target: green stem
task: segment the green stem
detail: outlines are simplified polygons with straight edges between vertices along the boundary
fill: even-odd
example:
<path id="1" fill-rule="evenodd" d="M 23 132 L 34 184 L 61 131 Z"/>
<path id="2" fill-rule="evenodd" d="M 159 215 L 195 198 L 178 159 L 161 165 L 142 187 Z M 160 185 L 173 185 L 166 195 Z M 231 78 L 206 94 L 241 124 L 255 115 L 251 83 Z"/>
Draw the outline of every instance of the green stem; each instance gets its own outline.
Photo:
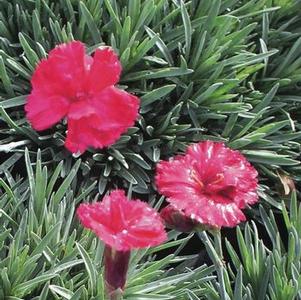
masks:
<path id="1" fill-rule="evenodd" d="M 220 230 L 216 231 L 215 230 L 214 237 L 214 245 L 217 253 L 221 260 L 222 259 L 223 261 L 223 255 L 222 246 L 221 235 Z"/>
<path id="2" fill-rule="evenodd" d="M 224 275 L 224 271 L 223 258 L 222 249 L 221 236 L 220 231 L 216 231 L 214 234 L 214 247 L 206 232 L 204 231 L 203 231 L 199 233 L 199 236 L 206 248 L 210 257 L 214 264 L 216 268 L 218 278 L 220 299 L 223 300 L 230 300 L 230 298 L 226 290 Z"/>
<path id="3" fill-rule="evenodd" d="M 123 294 L 122 290 L 118 289 L 119 290 L 116 290 L 113 292 L 109 294 L 109 299 L 112 300 L 122 300 L 123 298 Z"/>

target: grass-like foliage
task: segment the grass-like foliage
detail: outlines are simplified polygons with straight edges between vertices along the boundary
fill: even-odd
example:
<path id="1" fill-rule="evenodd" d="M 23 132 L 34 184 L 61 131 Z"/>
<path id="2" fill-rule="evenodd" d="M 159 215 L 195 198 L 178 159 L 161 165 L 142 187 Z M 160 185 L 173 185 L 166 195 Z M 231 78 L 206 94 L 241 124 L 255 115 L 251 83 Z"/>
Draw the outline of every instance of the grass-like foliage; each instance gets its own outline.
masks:
<path id="1" fill-rule="evenodd" d="M 0 196 L 0 256 L 1 260 L 0 295 L 1 299 L 73 299 L 105 299 L 105 294 L 102 273 L 102 257 L 104 246 L 90 231 L 84 230 L 74 216 L 75 206 L 89 195 L 94 185 L 78 188 L 78 192 L 73 193 L 79 162 L 75 165 L 65 180 L 61 179 L 62 163 L 50 173 L 46 166 L 42 168 L 40 151 L 35 162 L 30 161 L 28 151 L 25 151 L 27 174 L 26 179 L 10 177 L 7 173 L 6 182 L 1 179 L 0 184 L 4 191 Z M 237 231 L 238 249 L 234 249 L 230 242 L 226 241 L 226 250 L 231 259 L 228 264 L 221 260 L 222 248 L 205 233 L 200 233 L 200 249 L 202 240 L 208 253 L 214 264 L 210 267 L 203 263 L 196 268 L 197 255 L 179 255 L 192 235 L 181 236 L 175 231 L 170 231 L 168 242 L 155 248 L 135 251 L 131 257 L 124 299 L 268 299 L 283 299 L 292 300 L 300 297 L 301 225 L 300 219 L 301 209 L 293 192 L 288 209 L 282 201 L 282 220 L 285 228 L 279 228 L 272 211 L 268 215 L 262 206 L 260 210 L 262 225 L 256 225 L 253 221 L 246 224 L 243 232 L 238 226 Z M 258 234 L 264 232 L 268 233 L 269 239 L 264 242 Z M 162 258 L 161 251 L 169 249 L 173 253 Z M 162 199 L 156 202 L 157 209 L 161 204 Z M 219 298 L 223 293 L 226 298 Z"/>
<path id="2" fill-rule="evenodd" d="M 154 169 L 157 162 L 184 151 L 187 145 L 204 140 L 224 141 L 231 148 L 240 150 L 259 172 L 261 204 L 249 211 L 250 221 L 237 229 L 235 242 L 225 242 L 223 249 L 216 238 L 204 233 L 200 234 L 199 248 L 205 250 L 213 264 L 207 264 L 195 255 L 182 255 L 182 250 L 192 237 L 170 231 L 168 242 L 156 248 L 135 252 L 131 258 L 128 281 L 123 298 L 135 300 L 154 299 L 291 300 L 300 298 L 301 268 L 301 210 L 298 203 L 298 185 L 301 178 L 300 156 L 301 140 L 301 0 L 26 0 L 0 1 L 0 299 L 15 300 L 25 299 L 38 300 L 62 299 L 79 300 L 104 299 L 103 269 L 102 260 L 103 244 L 90 232 L 83 230 L 73 214 L 79 202 L 99 200 L 111 188 L 125 188 L 158 208 L 162 203 L 153 186 Z M 77 39 L 85 43 L 89 54 L 102 45 L 111 45 L 118 54 L 123 67 L 120 87 L 138 96 L 141 100 L 140 116 L 134 127 L 130 128 L 115 145 L 101 150 L 91 149 L 79 157 L 71 155 L 64 147 L 67 126 L 65 120 L 45 132 L 35 132 L 25 118 L 24 104 L 31 89 L 30 78 L 37 65 L 55 45 Z M 296 182 L 296 191 L 292 192 L 292 181 Z M 221 261 L 222 251 L 229 260 Z"/>
<path id="3" fill-rule="evenodd" d="M 65 173 L 69 172 L 74 159 L 63 147 L 66 126 L 62 123 L 50 130 L 39 134 L 32 130 L 24 118 L 23 105 L 30 90 L 30 77 L 36 65 L 56 44 L 75 39 L 85 42 L 90 53 L 101 44 L 111 45 L 119 54 L 123 67 L 121 85 L 142 99 L 141 116 L 137 125 L 129 130 L 114 146 L 102 151 L 91 151 L 82 157 L 81 169 L 84 177 L 98 179 L 98 189 L 101 194 L 109 187 L 133 184 L 133 190 L 140 193 L 148 193 L 151 189 L 152 168 L 158 160 L 184 150 L 188 143 L 209 138 L 224 141 L 233 148 L 242 150 L 262 173 L 263 179 L 271 179 L 277 182 L 277 170 L 282 169 L 298 173 L 297 163 L 300 135 L 294 117 L 297 113 L 300 94 L 298 86 L 300 71 L 298 28 L 298 17 L 294 13 L 297 9 L 287 1 L 219 1 L 140 1 L 72 1 L 68 0 L 54 1 L 1 1 L 0 51 L 1 103 L 1 118 L 4 122 L 1 132 L 1 150 L 8 153 L 1 165 L 2 170 L 10 169 L 23 156 L 25 144 L 33 153 L 41 147 L 43 160 L 52 163 L 64 160 Z"/>
<path id="4" fill-rule="evenodd" d="M 105 295 L 102 273 L 102 257 L 104 246 L 94 234 L 89 231 L 83 229 L 74 215 L 75 206 L 91 191 L 92 186 L 81 189 L 75 195 L 72 189 L 79 163 L 75 165 L 67 178 L 61 182 L 60 173 L 62 169 L 61 164 L 49 175 L 47 167 L 41 168 L 40 151 L 36 162 L 30 163 L 28 151 L 26 157 L 27 176 L 25 180 L 7 177 L 8 185 L 1 180 L 0 184 L 5 191 L 0 198 L 0 218 L 1 222 L 0 237 L 0 267 L 1 271 L 0 284 L 0 299 L 34 299 L 38 300 L 63 299 L 95 300 L 104 299 Z M 204 295 L 207 288 L 204 284 L 213 278 L 212 273 L 214 268 L 203 265 L 193 270 L 189 269 L 196 260 L 196 255 L 180 256 L 179 252 L 192 236 L 178 238 L 179 232 L 170 232 L 168 241 L 163 245 L 153 248 L 137 251 L 132 254 L 128 275 L 128 282 L 124 299 L 188 299 L 191 289 L 195 290 L 196 295 Z M 155 259 L 159 252 L 168 248 L 173 248 L 173 253 L 163 258 Z"/>
<path id="5" fill-rule="evenodd" d="M 288 209 L 282 202 L 282 214 L 279 216 L 275 216 L 272 211 L 268 214 L 261 206 L 260 211 L 262 222 L 260 227 L 253 222 L 249 222 L 242 231 L 238 226 L 236 232 L 238 249 L 234 249 L 230 242 L 226 240 L 226 251 L 230 258 L 230 262 L 226 265 L 220 260 L 217 252 L 214 248 L 214 242 L 209 240 L 206 234 L 201 233 L 200 237 L 204 241 L 209 254 L 216 266 L 222 266 L 221 271 L 224 277 L 218 277 L 218 281 L 209 282 L 212 287 L 212 292 L 206 295 L 206 299 L 220 299 L 221 291 L 221 287 L 224 287 L 224 291 L 225 299 L 230 299 L 237 300 L 242 299 L 247 300 L 258 299 L 262 300 L 267 299 L 275 300 L 282 299 L 299 299 L 301 296 L 300 276 L 301 240 L 300 232 L 301 225 L 300 220 L 301 208 L 296 199 L 296 193 L 293 192 Z M 260 236 L 263 232 L 267 233 L 270 238 L 263 241 Z M 277 225 L 276 219 L 281 219 L 282 225 Z"/>

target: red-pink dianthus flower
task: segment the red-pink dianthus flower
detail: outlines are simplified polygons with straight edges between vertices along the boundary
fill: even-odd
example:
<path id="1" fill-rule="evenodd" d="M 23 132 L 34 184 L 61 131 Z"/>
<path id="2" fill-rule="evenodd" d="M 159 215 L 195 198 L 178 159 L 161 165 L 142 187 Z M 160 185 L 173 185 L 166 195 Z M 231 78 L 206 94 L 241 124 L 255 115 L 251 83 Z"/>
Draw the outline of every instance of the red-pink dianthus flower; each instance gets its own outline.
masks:
<path id="1" fill-rule="evenodd" d="M 134 123 L 138 115 L 139 103 L 139 98 L 113 86 L 118 82 L 122 68 L 117 56 L 111 47 L 102 47 L 96 50 L 92 56 L 86 54 L 84 45 L 79 40 L 60 45 L 50 51 L 48 58 L 41 61 L 34 72 L 31 82 L 32 90 L 25 107 L 27 117 L 35 130 L 44 130 L 59 122 L 63 118 L 67 117 L 68 129 L 65 146 L 73 153 L 83 153 L 88 147 L 101 148 L 111 145 Z"/>
<path id="2" fill-rule="evenodd" d="M 189 146 L 185 155 L 179 155 L 167 161 L 162 161 L 157 165 L 156 184 L 159 192 L 167 197 L 167 201 L 180 211 L 184 213 L 192 219 L 200 223 L 216 227 L 220 227 L 225 226 L 232 227 L 245 220 L 245 216 L 241 210 L 248 204 L 253 204 L 258 201 L 257 188 L 257 172 L 241 153 L 226 147 L 223 143 L 209 141 L 205 141 Z"/>
<path id="3" fill-rule="evenodd" d="M 77 214 L 83 226 L 90 229 L 107 245 L 118 251 L 128 251 L 132 249 L 159 245 L 167 239 L 163 223 L 158 213 L 147 204 L 139 200 L 132 201 L 127 199 L 123 190 L 115 190 L 109 195 L 105 196 L 102 202 L 98 202 L 91 204 L 81 204 L 77 210 Z"/>

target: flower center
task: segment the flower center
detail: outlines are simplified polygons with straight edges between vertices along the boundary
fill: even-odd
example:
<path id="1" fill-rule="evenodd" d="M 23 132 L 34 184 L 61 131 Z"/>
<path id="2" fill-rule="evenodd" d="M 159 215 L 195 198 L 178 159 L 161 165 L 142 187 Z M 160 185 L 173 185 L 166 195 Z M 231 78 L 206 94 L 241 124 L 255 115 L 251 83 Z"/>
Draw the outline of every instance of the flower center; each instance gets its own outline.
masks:
<path id="1" fill-rule="evenodd" d="M 192 179 L 196 182 L 203 191 L 207 193 L 207 192 L 210 193 L 216 190 L 220 190 L 219 189 L 213 188 L 213 190 L 211 189 L 213 185 L 216 185 L 220 183 L 224 180 L 224 175 L 221 173 L 216 174 L 216 175 L 213 180 L 201 180 L 200 175 L 196 170 L 191 170 L 190 175 Z"/>
<path id="2" fill-rule="evenodd" d="M 220 173 L 216 175 L 216 179 L 212 182 L 209 183 L 212 185 L 217 184 L 223 181 L 224 179 L 224 175 Z"/>
<path id="3" fill-rule="evenodd" d="M 223 173 L 218 173 L 214 176 L 211 176 L 207 178 L 202 178 L 200 174 L 195 170 L 194 169 L 190 171 L 190 176 L 193 181 L 198 184 L 199 189 L 199 193 L 208 197 L 213 201 L 217 203 L 228 203 L 232 202 L 233 194 L 236 188 L 232 186 L 228 186 L 223 182 L 225 177 Z"/>
<path id="4" fill-rule="evenodd" d="M 91 97 L 91 95 L 89 93 L 85 92 L 77 92 L 72 98 L 73 101 L 76 102 L 86 101 L 87 99 Z"/>
<path id="5" fill-rule="evenodd" d="M 204 188 L 204 184 L 200 179 L 195 170 L 191 170 L 190 175 L 193 180 L 203 189 Z"/>

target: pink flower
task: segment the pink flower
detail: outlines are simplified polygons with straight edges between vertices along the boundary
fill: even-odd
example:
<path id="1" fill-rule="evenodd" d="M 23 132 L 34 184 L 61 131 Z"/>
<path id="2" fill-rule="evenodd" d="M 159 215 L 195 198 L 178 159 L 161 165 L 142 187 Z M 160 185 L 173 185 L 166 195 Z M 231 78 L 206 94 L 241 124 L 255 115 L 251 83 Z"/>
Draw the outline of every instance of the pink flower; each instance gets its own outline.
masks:
<path id="1" fill-rule="evenodd" d="M 126 279 L 131 250 L 133 249 L 159 245 L 165 241 L 167 237 L 162 221 L 158 213 L 147 204 L 139 200 L 133 201 L 128 200 L 123 190 L 115 190 L 109 195 L 104 197 L 103 201 L 91 204 L 81 204 L 77 210 L 77 214 L 83 226 L 94 231 L 97 236 L 105 243 L 104 258 L 105 271 L 104 274 L 105 284 L 109 299 L 119 299 L 124 289 L 126 283 Z"/>
<path id="2" fill-rule="evenodd" d="M 119 251 L 127 251 L 136 248 L 142 248 L 159 245 L 166 240 L 167 236 L 161 219 L 158 213 L 147 204 L 139 200 L 133 201 L 128 200 L 123 190 L 114 190 L 109 196 L 105 196 L 102 202 L 90 204 L 81 204 L 77 210 L 78 216 L 84 227 L 91 229 L 103 242 L 112 248 Z"/>
<path id="3" fill-rule="evenodd" d="M 191 219 L 203 224 L 215 227 L 227 226 L 232 227 L 245 220 L 245 216 L 241 210 L 249 204 L 253 204 L 258 201 L 258 196 L 256 192 L 257 184 L 257 172 L 240 152 L 229 149 L 222 143 L 207 141 L 191 145 L 187 150 L 185 155 L 179 155 L 167 161 L 162 161 L 157 165 L 156 184 L 159 192 L 167 197 L 167 201 L 180 211 L 184 212 Z"/>
<path id="4" fill-rule="evenodd" d="M 25 108 L 28 120 L 36 130 L 46 130 L 66 117 L 68 124 L 68 131 L 65 146 L 73 153 L 83 153 L 88 147 L 101 148 L 111 145 L 131 126 L 133 126 L 138 115 L 139 103 L 138 98 L 114 86 L 118 81 L 121 71 L 121 65 L 116 54 L 110 47 L 102 47 L 96 50 L 93 57 L 86 54 L 84 46 L 81 42 L 76 41 L 59 45 L 49 53 L 48 58 L 41 61 L 34 73 L 31 81 L 32 85 L 32 91 L 28 98 Z"/>

